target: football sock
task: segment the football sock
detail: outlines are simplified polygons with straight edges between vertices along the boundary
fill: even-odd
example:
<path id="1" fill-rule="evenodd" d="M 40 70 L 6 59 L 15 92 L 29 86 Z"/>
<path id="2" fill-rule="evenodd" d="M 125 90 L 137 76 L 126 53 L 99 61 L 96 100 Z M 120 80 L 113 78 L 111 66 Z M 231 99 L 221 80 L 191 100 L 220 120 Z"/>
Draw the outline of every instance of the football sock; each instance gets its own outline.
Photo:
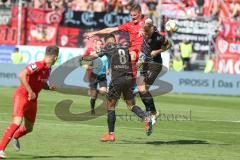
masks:
<path id="1" fill-rule="evenodd" d="M 14 133 L 18 128 L 19 126 L 16 124 L 12 123 L 7 129 L 4 134 L 2 140 L 0 144 L 0 150 L 3 150 L 4 151 L 6 147 L 12 138 L 12 137 Z"/>
<path id="2" fill-rule="evenodd" d="M 109 132 L 110 134 L 114 132 L 116 119 L 115 110 L 108 110 L 108 115 L 107 119 Z"/>
<path id="3" fill-rule="evenodd" d="M 135 105 L 134 107 L 133 105 L 132 112 L 133 112 L 140 118 L 143 120 L 144 120 L 145 116 L 145 112 L 139 107 Z"/>
<path id="4" fill-rule="evenodd" d="M 136 84 L 137 68 L 136 63 L 136 61 L 131 61 L 132 68 L 133 76 L 132 83 L 133 85 Z"/>
<path id="5" fill-rule="evenodd" d="M 143 103 L 144 103 L 145 107 L 147 112 L 150 111 L 155 114 L 156 112 L 155 104 L 154 103 L 153 98 L 150 92 L 142 93 L 139 92 L 139 94 Z"/>
<path id="6" fill-rule="evenodd" d="M 14 133 L 13 138 L 16 139 L 17 139 L 23 136 L 28 133 L 26 128 L 24 124 L 23 126 L 22 126 Z"/>
<path id="7" fill-rule="evenodd" d="M 96 99 L 91 98 L 90 101 L 91 109 L 94 109 L 95 107 L 95 105 Z"/>

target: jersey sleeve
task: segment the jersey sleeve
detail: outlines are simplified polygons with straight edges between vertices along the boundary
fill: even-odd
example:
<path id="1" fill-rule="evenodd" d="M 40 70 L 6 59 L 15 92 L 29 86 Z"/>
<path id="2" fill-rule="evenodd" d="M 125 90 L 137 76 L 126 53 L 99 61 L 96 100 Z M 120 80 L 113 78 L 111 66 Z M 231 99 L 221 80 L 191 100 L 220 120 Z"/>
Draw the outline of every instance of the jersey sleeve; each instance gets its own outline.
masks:
<path id="1" fill-rule="evenodd" d="M 84 57 L 86 57 L 90 55 L 90 54 L 93 50 L 94 49 L 90 47 L 89 49 L 88 47 L 83 56 Z"/>
<path id="2" fill-rule="evenodd" d="M 164 44 L 166 40 L 166 38 L 164 36 L 160 35 L 159 34 L 158 41 L 159 43 Z"/>
<path id="3" fill-rule="evenodd" d="M 127 32 L 129 31 L 129 26 L 128 28 L 129 24 L 130 23 L 125 23 L 125 24 L 118 26 L 118 30 L 120 31 Z"/>
<path id="4" fill-rule="evenodd" d="M 32 63 L 26 66 L 25 68 L 27 71 L 28 75 L 31 75 L 37 72 L 42 69 L 43 66 L 41 64 L 34 62 L 36 63 Z"/>

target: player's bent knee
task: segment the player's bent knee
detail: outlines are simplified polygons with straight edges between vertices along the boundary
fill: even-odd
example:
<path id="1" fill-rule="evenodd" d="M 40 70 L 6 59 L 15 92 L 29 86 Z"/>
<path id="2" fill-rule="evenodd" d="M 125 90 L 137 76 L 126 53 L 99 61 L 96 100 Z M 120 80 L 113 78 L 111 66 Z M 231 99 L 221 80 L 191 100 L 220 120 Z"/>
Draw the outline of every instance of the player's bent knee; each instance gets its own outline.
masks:
<path id="1" fill-rule="evenodd" d="M 33 131 L 33 127 L 28 127 L 30 128 L 26 128 L 26 132 L 29 133 Z"/>
<path id="2" fill-rule="evenodd" d="M 139 93 L 143 95 L 148 93 L 148 90 L 144 89 L 140 90 L 139 89 Z"/>
<path id="3" fill-rule="evenodd" d="M 131 59 L 131 61 L 135 61 L 136 59 L 136 52 L 135 51 L 131 51 L 130 53 Z"/>
<path id="4" fill-rule="evenodd" d="M 126 101 L 127 106 L 130 111 L 132 111 L 132 109 L 135 105 L 135 101 L 133 100 L 134 101 L 130 100 L 132 101 Z"/>
<path id="5" fill-rule="evenodd" d="M 100 90 L 99 88 L 99 93 L 103 95 L 107 93 L 107 89 L 105 88 L 101 88 Z"/>
<path id="6" fill-rule="evenodd" d="M 13 123 L 19 126 L 22 122 L 23 118 L 24 117 L 15 116 L 17 117 L 13 117 Z"/>

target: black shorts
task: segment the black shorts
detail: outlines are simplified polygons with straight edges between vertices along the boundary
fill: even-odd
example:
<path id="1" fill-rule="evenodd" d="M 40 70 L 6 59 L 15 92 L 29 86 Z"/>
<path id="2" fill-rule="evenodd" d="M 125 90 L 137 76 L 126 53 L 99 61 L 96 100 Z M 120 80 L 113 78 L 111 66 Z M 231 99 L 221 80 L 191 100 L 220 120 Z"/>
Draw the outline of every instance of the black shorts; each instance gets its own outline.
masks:
<path id="1" fill-rule="evenodd" d="M 146 84 L 151 85 L 152 85 L 161 71 L 162 69 L 162 64 L 157 62 L 144 62 L 142 68 L 140 70 L 140 75 L 145 77 L 144 81 L 145 81 Z"/>
<path id="2" fill-rule="evenodd" d="M 90 83 L 89 84 L 90 89 L 98 90 L 97 89 L 98 85 L 98 83 L 100 88 L 102 87 L 106 87 L 107 89 L 107 82 L 106 75 L 99 75 L 97 76 L 92 74 L 90 78 L 89 79 Z"/>
<path id="3" fill-rule="evenodd" d="M 122 93 L 123 95 L 124 100 L 130 100 L 134 99 L 134 95 L 132 89 L 132 77 L 125 77 L 123 78 L 115 79 L 110 82 L 108 91 L 107 96 L 107 97 L 110 101 L 112 99 L 116 100 L 120 99 Z"/>

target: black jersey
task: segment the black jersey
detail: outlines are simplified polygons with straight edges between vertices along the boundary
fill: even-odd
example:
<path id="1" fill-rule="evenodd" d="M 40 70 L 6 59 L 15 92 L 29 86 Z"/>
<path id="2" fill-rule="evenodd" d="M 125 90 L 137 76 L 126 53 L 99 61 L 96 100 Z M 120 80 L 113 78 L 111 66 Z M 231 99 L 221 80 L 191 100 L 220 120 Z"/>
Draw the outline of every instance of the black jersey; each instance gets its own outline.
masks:
<path id="1" fill-rule="evenodd" d="M 144 38 L 141 51 L 144 55 L 144 60 L 147 61 L 162 62 L 161 54 L 157 55 L 156 57 L 152 58 L 150 54 L 153 50 L 156 50 L 161 49 L 165 42 L 165 37 L 161 35 L 160 34 L 158 30 L 156 28 L 155 30 L 151 37 L 149 38 Z"/>
<path id="2" fill-rule="evenodd" d="M 106 47 L 99 53 L 99 57 L 105 55 L 109 58 L 108 59 L 110 66 L 111 70 L 112 80 L 125 77 L 132 77 L 132 70 L 130 54 L 129 53 L 128 48 L 125 48 L 118 45 L 110 45 Z"/>

